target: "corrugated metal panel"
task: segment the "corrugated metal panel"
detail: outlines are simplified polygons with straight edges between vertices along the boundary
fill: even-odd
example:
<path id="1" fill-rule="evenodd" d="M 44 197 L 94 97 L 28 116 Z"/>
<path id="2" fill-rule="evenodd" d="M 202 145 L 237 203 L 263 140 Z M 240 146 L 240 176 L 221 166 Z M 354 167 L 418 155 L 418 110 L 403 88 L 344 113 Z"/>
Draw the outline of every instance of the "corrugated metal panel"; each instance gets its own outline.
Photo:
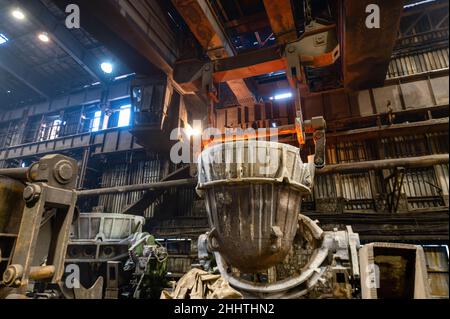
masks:
<path id="1" fill-rule="evenodd" d="M 156 159 L 154 160 L 140 161 L 129 164 L 125 163 L 112 166 L 104 170 L 101 180 L 101 187 L 110 187 L 126 185 L 156 182 L 161 179 L 161 164 L 160 160 Z M 98 205 L 103 207 L 106 212 L 117 213 L 123 210 L 127 206 L 133 203 L 142 197 L 143 193 L 142 191 L 123 194 L 103 195 L 99 197 Z M 148 218 L 153 216 L 155 205 L 155 203 L 145 211 L 143 215 Z"/>
<path id="2" fill-rule="evenodd" d="M 192 259 L 188 256 L 184 256 L 170 255 L 169 253 L 169 257 L 167 260 L 167 268 L 169 272 L 176 276 L 180 276 L 186 273 L 191 269 Z"/>
<path id="3" fill-rule="evenodd" d="M 448 273 L 449 267 L 447 251 L 446 247 L 442 246 L 437 247 L 424 247 L 425 256 L 427 265 L 428 277 L 431 289 L 431 293 L 433 297 L 440 298 L 449 298 L 449 277 Z"/>
<path id="4" fill-rule="evenodd" d="M 333 198 L 337 197 L 337 192 L 336 187 L 335 176 L 329 175 L 319 175 L 315 177 L 315 184 L 314 188 L 315 198 Z"/>
<path id="5" fill-rule="evenodd" d="M 408 136 L 400 136 L 385 138 L 381 139 L 381 144 L 383 148 L 384 156 L 386 159 L 391 158 L 397 158 L 419 156 L 428 155 L 429 153 L 426 136 L 422 135 L 410 135 Z"/>
<path id="6" fill-rule="evenodd" d="M 370 180 L 369 173 L 360 173 L 356 174 L 344 174 L 340 175 L 340 178 L 343 198 L 346 200 L 345 209 L 348 210 L 366 210 L 373 209 L 373 199 L 372 192 L 370 186 Z"/>
<path id="7" fill-rule="evenodd" d="M 435 166 L 436 174 L 439 179 L 440 184 L 442 189 L 443 189 L 444 193 L 448 194 L 449 192 L 449 165 L 447 164 L 445 165 L 437 165 Z"/>
<path id="8" fill-rule="evenodd" d="M 327 163 L 331 164 L 346 163 L 374 160 L 381 158 L 394 158 L 413 157 L 434 154 L 448 153 L 448 132 L 437 132 L 435 133 L 398 136 L 380 139 L 381 151 L 372 140 L 361 142 L 342 142 L 327 145 Z M 308 205 L 312 206 L 314 200 L 327 205 L 333 199 L 340 198 L 344 199 L 344 210 L 372 210 L 380 196 L 393 187 L 392 179 L 387 180 L 383 179 L 391 174 L 394 170 L 388 170 L 383 173 L 374 173 L 372 177 L 369 172 L 358 174 L 347 174 L 319 175 L 315 177 L 314 198 L 307 199 Z M 402 191 L 406 196 L 410 209 L 428 208 L 444 206 L 444 201 L 449 192 L 448 171 L 448 165 L 438 165 L 433 167 L 414 169 L 408 169 L 405 173 Z"/>
<path id="9" fill-rule="evenodd" d="M 410 209 L 414 209 L 443 206 L 441 189 L 436 179 L 434 167 L 427 168 L 409 169 L 405 174 L 403 185 L 403 190 L 405 191 Z"/>
<path id="10" fill-rule="evenodd" d="M 421 73 L 434 70 L 444 69 L 449 67 L 449 49 L 447 48 L 442 49 L 430 52 L 423 52 L 410 56 L 406 56 L 396 57 L 392 59 L 389 66 L 387 75 L 387 79 L 410 75 Z"/>

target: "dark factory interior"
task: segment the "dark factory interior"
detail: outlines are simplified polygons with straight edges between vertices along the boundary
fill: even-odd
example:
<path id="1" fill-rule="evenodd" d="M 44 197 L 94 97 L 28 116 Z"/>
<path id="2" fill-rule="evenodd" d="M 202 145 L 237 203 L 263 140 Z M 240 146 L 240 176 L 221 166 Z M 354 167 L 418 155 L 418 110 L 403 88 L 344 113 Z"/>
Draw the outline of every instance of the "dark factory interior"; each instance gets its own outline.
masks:
<path id="1" fill-rule="evenodd" d="M 0 0 L 0 299 L 449 299 L 449 182 L 449 0 Z"/>

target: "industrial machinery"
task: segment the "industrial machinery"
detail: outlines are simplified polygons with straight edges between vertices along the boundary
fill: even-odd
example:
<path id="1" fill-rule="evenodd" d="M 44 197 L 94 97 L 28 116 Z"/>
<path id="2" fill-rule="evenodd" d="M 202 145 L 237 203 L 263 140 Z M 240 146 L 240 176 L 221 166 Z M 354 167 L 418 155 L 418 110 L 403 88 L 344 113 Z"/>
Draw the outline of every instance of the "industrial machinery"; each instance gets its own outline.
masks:
<path id="1" fill-rule="evenodd" d="M 285 144 L 269 142 L 248 141 L 244 143 L 224 143 L 207 149 L 201 154 L 199 162 L 199 182 L 197 189 L 205 197 L 211 230 L 198 240 L 205 242 L 198 245 L 204 249 L 200 253 L 205 256 L 204 247 L 213 254 L 221 275 L 227 279 L 232 286 L 241 291 L 244 295 L 256 297 L 284 297 L 295 298 L 311 294 L 317 287 L 326 282 L 326 276 L 343 278 L 339 287 L 331 287 L 329 293 L 341 296 L 351 296 L 353 292 L 348 285 L 350 281 L 359 278 L 359 269 L 357 255 L 359 244 L 358 235 L 353 233 L 350 226 L 346 231 L 324 232 L 311 220 L 305 216 L 299 215 L 302 197 L 308 195 L 313 184 L 314 176 L 314 163 L 302 163 L 298 148 Z M 301 267 L 300 271 L 281 279 L 273 268 L 283 262 L 293 247 L 294 237 L 302 242 L 300 250 L 296 251 L 303 260 L 297 264 Z M 226 152 L 249 154 L 247 159 L 254 158 L 241 163 L 226 163 L 217 159 L 223 159 Z M 248 275 L 269 270 L 273 272 L 272 276 L 274 280 L 256 282 L 245 279 Z M 308 257 L 302 256 L 307 251 Z"/>
<path id="2" fill-rule="evenodd" d="M 66 256 L 66 265 L 77 265 L 80 270 L 80 282 L 83 286 L 88 287 L 94 284 L 99 277 L 105 278 L 104 286 L 104 297 L 114 299 L 119 298 L 121 292 L 120 288 L 128 284 L 130 277 L 123 269 L 125 263 L 129 256 L 128 250 L 142 232 L 142 227 L 145 221 L 144 217 L 132 215 L 90 212 L 92 213 L 80 213 L 78 217 L 72 226 L 71 233 Z"/>
<path id="3" fill-rule="evenodd" d="M 430 290 L 423 250 L 420 246 L 388 243 L 372 243 L 361 247 L 358 236 L 349 225 L 343 230 L 322 231 L 317 222 L 299 213 L 302 199 L 311 192 L 316 168 L 322 166 L 313 155 L 306 164 L 302 162 L 298 148 L 287 144 L 265 141 L 248 140 L 222 143 L 207 147 L 199 156 L 197 192 L 205 198 L 211 230 L 199 237 L 198 248 L 200 265 L 208 271 L 218 271 L 224 280 L 246 298 L 430 298 Z M 77 194 L 84 194 L 73 189 L 77 167 L 75 160 L 59 155 L 49 155 L 27 168 L 0 170 L 2 200 L 8 200 L 1 205 L 1 256 L 3 276 L 0 291 L 1 298 L 71 298 L 75 299 L 120 298 L 155 298 L 166 284 L 168 251 L 151 235 L 142 231 L 143 218 L 131 215 L 88 213 L 74 217 Z M 82 286 L 68 288 L 65 266 L 85 263 L 91 267 L 106 263 L 106 285 L 103 280 L 104 274 L 93 276 L 95 283 L 88 290 Z"/>
<path id="4" fill-rule="evenodd" d="M 166 248 L 161 245 L 153 236 L 147 233 L 140 233 L 133 244 L 129 249 L 129 258 L 124 267 L 124 271 L 133 271 L 132 278 L 130 281 L 129 297 L 137 299 L 143 299 L 156 298 L 160 295 L 162 288 L 167 286 L 166 278 L 167 270 L 167 262 L 168 254 Z"/>
<path id="5" fill-rule="evenodd" d="M 278 42 L 280 48 L 260 50 L 259 55 L 247 55 L 243 53 L 233 57 L 211 57 L 211 62 L 197 63 L 178 61 L 174 71 L 174 79 L 185 89 L 200 92 L 209 100 L 208 126 L 214 126 L 217 122 L 214 106 L 219 102 L 219 83 L 236 81 L 270 72 L 285 71 L 293 99 L 295 122 L 280 128 L 278 134 L 296 134 L 299 148 L 286 144 L 264 141 L 258 136 L 241 139 L 237 136 L 230 139 L 222 138 L 220 142 L 208 145 L 198 157 L 198 194 L 205 198 L 210 230 L 199 237 L 198 248 L 200 263 L 204 268 L 214 272 L 214 262 L 219 272 L 231 285 L 246 297 L 256 298 L 359 298 L 363 289 L 362 297 L 377 296 L 373 292 L 367 293 L 378 281 L 369 281 L 387 272 L 395 273 L 396 278 L 405 278 L 405 273 L 392 271 L 393 264 L 389 264 L 382 270 L 374 272 L 375 264 L 367 253 L 357 254 L 360 247 L 359 237 L 349 225 L 343 230 L 323 231 L 316 222 L 300 214 L 302 199 L 310 195 L 314 182 L 315 171 L 325 167 L 325 139 L 326 124 L 323 117 L 313 117 L 307 121 L 303 119 L 301 94 L 326 91 L 339 86 L 342 79 L 334 71 L 340 69 L 341 55 L 338 36 L 333 26 L 322 24 L 314 19 L 306 22 L 304 34 L 298 38 L 294 35 Z M 429 295 L 427 286 L 420 283 L 427 272 L 422 267 L 415 268 L 416 273 L 422 275 L 406 280 L 420 286 L 422 290 L 409 296 L 423 298 Z M 311 134 L 315 148 L 314 155 L 308 158 L 308 163 L 301 162 L 300 151 L 307 142 L 307 134 Z M 179 9 L 188 23 L 194 24 L 187 10 Z M 416 245 L 402 249 L 419 250 Z M 408 294 L 404 288 L 397 296 Z M 202 36 L 191 27 L 198 39 Z M 401 246 L 395 254 L 403 254 Z"/>
<path id="6" fill-rule="evenodd" d="M 75 188 L 77 169 L 76 160 L 60 155 L 48 155 L 27 168 L 0 169 L 0 210 L 0 255 L 2 278 L 0 285 L 0 298 L 61 298 L 80 299 L 119 298 L 120 292 L 119 287 L 126 287 L 131 281 L 132 296 L 142 298 L 152 292 L 145 290 L 155 281 L 163 283 L 165 279 L 167 252 L 151 235 L 142 232 L 144 217 L 131 215 L 92 213 L 75 214 L 77 195 Z M 85 290 L 84 286 L 92 287 Z"/>
<path id="7" fill-rule="evenodd" d="M 205 198 L 211 230 L 199 237 L 199 258 L 205 269 L 212 270 L 212 258 L 216 262 L 218 271 L 231 285 L 246 297 L 257 298 L 357 298 L 361 297 L 368 298 L 377 298 L 377 289 L 381 298 L 391 292 L 390 297 L 426 298 L 430 297 L 423 251 L 416 245 L 376 244 L 367 245 L 358 253 L 360 247 L 359 236 L 353 232 L 350 225 L 344 230 L 323 231 L 316 222 L 300 213 L 302 197 L 307 196 L 313 186 L 315 165 L 302 162 L 297 148 L 286 144 L 256 141 L 247 141 L 243 143 L 224 143 L 205 149 L 199 157 L 198 193 Z M 233 163 L 228 162 L 224 159 L 237 158 L 236 154 L 245 154 L 246 161 Z M 390 283 L 398 286 L 397 290 L 385 288 Z M 384 266 L 379 268 L 380 260 Z"/>
<path id="8" fill-rule="evenodd" d="M 38 296 L 45 297 L 52 296 L 60 284 L 64 273 L 64 262 L 70 230 L 74 215 L 77 196 L 74 189 L 77 175 L 77 164 L 75 160 L 61 155 L 49 155 L 27 168 L 7 169 L 0 170 L 0 174 L 7 177 L 4 187 L 7 202 L 15 198 L 12 211 L 2 209 L 2 221 L 7 221 L 5 230 L 10 233 L 2 234 L 2 237 L 11 237 L 15 239 L 11 249 L 10 245 L 7 255 L 2 254 L 7 260 L 7 266 L 2 275 L 2 281 L 0 285 L 0 296 L 8 298 L 23 298 L 30 295 L 34 297 Z M 23 201 L 19 201 L 18 195 L 22 193 Z M 18 232 L 14 225 L 20 225 Z M 24 211 L 18 212 L 22 206 Z"/>

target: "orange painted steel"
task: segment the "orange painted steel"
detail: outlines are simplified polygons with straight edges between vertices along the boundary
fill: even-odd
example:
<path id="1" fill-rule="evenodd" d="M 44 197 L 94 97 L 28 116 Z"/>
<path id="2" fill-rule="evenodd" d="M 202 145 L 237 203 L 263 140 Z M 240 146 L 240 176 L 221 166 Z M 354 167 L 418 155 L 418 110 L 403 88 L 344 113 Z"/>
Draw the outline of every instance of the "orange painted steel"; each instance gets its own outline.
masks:
<path id="1" fill-rule="evenodd" d="M 285 58 L 282 58 L 274 60 L 265 62 L 257 64 L 234 69 L 225 71 L 214 72 L 213 77 L 216 83 L 222 82 L 226 82 L 231 80 L 242 79 L 274 72 L 285 70 L 287 66 Z"/>
<path id="2" fill-rule="evenodd" d="M 219 143 L 232 142 L 262 138 L 269 138 L 272 136 L 280 136 L 293 134 L 297 134 L 296 128 L 293 124 L 291 125 L 284 125 L 277 128 L 275 133 L 273 127 L 272 129 L 268 128 L 264 128 L 265 130 L 261 132 L 263 128 L 256 130 L 254 134 L 229 135 L 222 133 L 220 137 L 214 135 L 214 138 L 207 141 L 203 141 L 203 147 L 207 147 Z"/>

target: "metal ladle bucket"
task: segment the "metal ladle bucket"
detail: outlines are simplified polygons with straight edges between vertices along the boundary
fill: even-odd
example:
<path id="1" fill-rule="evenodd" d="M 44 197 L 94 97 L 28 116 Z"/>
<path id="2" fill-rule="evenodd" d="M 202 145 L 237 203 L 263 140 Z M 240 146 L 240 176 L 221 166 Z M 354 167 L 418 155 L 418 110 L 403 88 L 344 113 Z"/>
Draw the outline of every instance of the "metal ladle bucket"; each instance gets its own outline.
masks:
<path id="1" fill-rule="evenodd" d="M 199 156 L 199 179 L 197 189 L 200 195 L 204 195 L 211 229 L 209 241 L 212 245 L 212 249 L 220 254 L 227 263 L 243 272 L 249 273 L 267 269 L 284 260 L 292 245 L 297 229 L 302 197 L 309 194 L 312 186 L 314 167 L 309 164 L 303 164 L 299 154 L 299 149 L 290 145 L 264 141 L 243 141 L 219 144 L 205 149 Z"/>

